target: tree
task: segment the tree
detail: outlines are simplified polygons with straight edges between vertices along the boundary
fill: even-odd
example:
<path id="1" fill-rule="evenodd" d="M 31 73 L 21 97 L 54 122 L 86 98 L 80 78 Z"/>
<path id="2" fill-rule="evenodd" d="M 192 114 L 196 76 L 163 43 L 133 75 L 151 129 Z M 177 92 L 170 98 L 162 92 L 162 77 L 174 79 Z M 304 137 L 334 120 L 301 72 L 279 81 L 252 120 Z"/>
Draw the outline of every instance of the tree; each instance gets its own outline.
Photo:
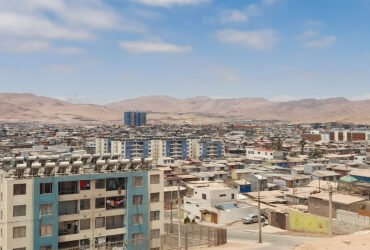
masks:
<path id="1" fill-rule="evenodd" d="M 301 139 L 299 143 L 299 144 L 301 147 L 301 154 L 304 154 L 304 148 L 307 143 L 305 139 Z"/>
<path id="2" fill-rule="evenodd" d="M 274 149 L 279 151 L 282 150 L 283 146 L 283 142 L 280 137 L 279 139 L 278 137 L 278 140 L 274 140 L 273 145 L 273 147 Z"/>

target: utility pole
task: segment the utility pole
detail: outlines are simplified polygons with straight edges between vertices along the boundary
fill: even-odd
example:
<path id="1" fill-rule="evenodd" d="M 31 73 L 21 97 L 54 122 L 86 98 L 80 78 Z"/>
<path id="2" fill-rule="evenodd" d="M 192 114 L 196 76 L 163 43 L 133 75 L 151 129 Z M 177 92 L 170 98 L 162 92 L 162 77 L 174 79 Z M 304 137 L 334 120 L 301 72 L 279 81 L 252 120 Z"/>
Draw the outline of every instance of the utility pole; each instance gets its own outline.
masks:
<path id="1" fill-rule="evenodd" d="M 329 220 L 329 237 L 333 236 L 332 235 L 332 199 L 333 191 L 332 186 L 333 185 L 329 184 L 329 212 L 328 210 L 329 214 L 328 218 Z"/>
<path id="2" fill-rule="evenodd" d="M 181 250 L 181 226 L 180 209 L 180 204 L 181 200 L 180 195 L 180 178 L 178 181 L 178 191 L 177 189 L 178 201 L 177 209 L 178 217 L 178 250 Z"/>
<path id="3" fill-rule="evenodd" d="M 262 243 L 262 231 L 261 220 L 261 216 L 260 199 L 260 180 L 258 176 L 257 179 L 258 177 L 257 181 L 258 185 L 257 184 L 258 188 L 258 215 L 259 237 L 259 243 Z"/>
<path id="4" fill-rule="evenodd" d="M 171 195 L 170 210 L 170 233 L 173 233 L 173 192 L 171 189 Z"/>
<path id="5" fill-rule="evenodd" d="M 295 199 L 295 180 L 293 180 L 293 205 L 295 205 L 296 204 Z"/>

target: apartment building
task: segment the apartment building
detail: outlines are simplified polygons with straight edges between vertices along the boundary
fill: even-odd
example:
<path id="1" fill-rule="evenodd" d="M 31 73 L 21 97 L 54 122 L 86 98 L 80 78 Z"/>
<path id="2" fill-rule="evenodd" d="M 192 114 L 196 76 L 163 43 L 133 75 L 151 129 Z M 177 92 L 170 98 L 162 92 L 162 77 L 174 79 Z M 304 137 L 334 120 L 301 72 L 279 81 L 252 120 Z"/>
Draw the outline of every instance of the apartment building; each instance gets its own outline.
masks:
<path id="1" fill-rule="evenodd" d="M 225 153 L 223 142 L 219 140 L 203 139 L 190 139 L 183 137 L 165 137 L 161 138 L 131 138 L 133 139 L 125 138 L 121 139 L 111 138 L 96 138 L 95 144 L 96 148 L 95 150 L 96 154 L 112 154 L 123 155 L 125 159 L 144 158 L 151 158 L 156 162 L 160 159 L 166 157 L 170 157 L 174 159 L 222 159 Z"/>
<path id="2" fill-rule="evenodd" d="M 340 130 L 335 130 L 330 132 L 330 141 L 337 142 L 366 142 L 370 140 L 370 131 L 358 131 Z"/>
<path id="3" fill-rule="evenodd" d="M 124 125 L 127 126 L 146 126 L 147 120 L 147 114 L 146 112 L 138 111 L 127 111 L 129 112 L 124 112 Z"/>
<path id="4" fill-rule="evenodd" d="M 0 180 L 0 249 L 4 250 L 13 249 L 38 249 L 42 250 L 61 249 L 89 249 L 101 247 L 101 249 L 160 249 L 160 237 L 163 232 L 163 206 L 164 194 L 163 172 L 152 168 L 148 165 L 139 169 L 134 167 L 135 163 L 125 159 L 99 158 L 95 156 L 84 155 L 79 157 L 72 157 L 68 160 L 60 159 L 52 161 L 46 158 L 34 157 L 27 159 L 1 159 Z"/>

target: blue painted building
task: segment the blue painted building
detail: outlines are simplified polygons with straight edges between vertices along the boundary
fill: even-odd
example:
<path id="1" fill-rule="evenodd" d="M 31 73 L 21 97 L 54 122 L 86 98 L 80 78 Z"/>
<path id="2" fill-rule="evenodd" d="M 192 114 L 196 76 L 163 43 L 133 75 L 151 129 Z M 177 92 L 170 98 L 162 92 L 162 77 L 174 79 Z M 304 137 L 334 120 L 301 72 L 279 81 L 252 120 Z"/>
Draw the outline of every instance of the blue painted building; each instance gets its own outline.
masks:
<path id="1" fill-rule="evenodd" d="M 124 125 L 127 126 L 131 126 L 135 127 L 140 126 L 146 126 L 147 118 L 147 114 L 146 112 L 138 111 L 127 111 L 129 112 L 124 112 Z"/>

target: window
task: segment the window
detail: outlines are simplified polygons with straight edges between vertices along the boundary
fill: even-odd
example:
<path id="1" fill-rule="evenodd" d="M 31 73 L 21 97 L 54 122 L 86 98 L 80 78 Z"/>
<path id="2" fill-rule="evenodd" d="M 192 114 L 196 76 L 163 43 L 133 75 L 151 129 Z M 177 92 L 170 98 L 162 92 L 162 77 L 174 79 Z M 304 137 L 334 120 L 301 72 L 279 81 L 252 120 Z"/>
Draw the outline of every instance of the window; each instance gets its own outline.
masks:
<path id="1" fill-rule="evenodd" d="M 143 186 L 143 177 L 141 176 L 134 176 L 133 182 L 134 180 L 134 185 L 135 187 L 139 187 Z"/>
<path id="2" fill-rule="evenodd" d="M 143 224 L 144 219 L 143 214 L 137 214 L 133 215 L 132 219 L 132 223 L 135 224 Z"/>
<path id="3" fill-rule="evenodd" d="M 106 229 L 110 229 L 121 228 L 124 226 L 124 216 L 122 215 L 117 215 L 115 216 L 107 216 L 106 219 Z"/>
<path id="4" fill-rule="evenodd" d="M 80 241 L 80 249 L 90 249 L 90 239 L 83 239 L 81 240 Z"/>
<path id="5" fill-rule="evenodd" d="M 219 197 L 226 197 L 226 194 L 220 194 Z"/>
<path id="6" fill-rule="evenodd" d="M 41 204 L 40 207 L 40 215 L 51 215 L 52 213 L 52 204 Z"/>
<path id="7" fill-rule="evenodd" d="M 231 194 L 231 199 L 235 199 L 235 194 Z"/>
<path id="8" fill-rule="evenodd" d="M 151 175 L 150 178 L 150 184 L 159 184 L 160 182 L 160 175 L 158 174 L 154 175 Z"/>
<path id="9" fill-rule="evenodd" d="M 13 189 L 13 195 L 25 195 L 26 193 L 26 184 L 14 184 Z"/>
<path id="10" fill-rule="evenodd" d="M 52 192 L 52 183 L 41 183 L 40 186 L 40 194 L 51 194 Z"/>
<path id="11" fill-rule="evenodd" d="M 119 196 L 115 197 L 107 197 L 106 200 L 106 209 L 108 210 L 113 209 L 124 208 L 126 204 L 126 197 L 122 196 Z"/>
<path id="12" fill-rule="evenodd" d="M 84 200 L 80 200 L 80 210 L 86 210 L 90 209 L 90 199 L 82 199 Z"/>
<path id="13" fill-rule="evenodd" d="M 96 217 L 95 220 L 95 228 L 100 228 L 105 227 L 105 217 Z"/>
<path id="14" fill-rule="evenodd" d="M 150 196 L 150 202 L 159 202 L 160 197 L 160 193 L 159 192 L 157 193 L 151 193 Z"/>
<path id="15" fill-rule="evenodd" d="M 105 179 L 99 179 L 95 180 L 95 188 L 98 189 L 105 189 Z"/>
<path id="16" fill-rule="evenodd" d="M 143 233 L 135 233 L 132 235 L 133 243 L 134 244 L 141 244 L 143 242 L 144 238 Z"/>
<path id="17" fill-rule="evenodd" d="M 80 190 L 90 190 L 90 180 L 81 180 L 80 183 Z"/>
<path id="18" fill-rule="evenodd" d="M 52 235 L 52 225 L 50 224 L 46 225 L 41 225 L 40 230 L 40 236 L 48 236 Z"/>
<path id="19" fill-rule="evenodd" d="M 159 220 L 160 218 L 160 211 L 151 211 L 150 214 L 150 221 Z"/>
<path id="20" fill-rule="evenodd" d="M 77 200 L 73 200 L 71 201 L 60 201 L 59 204 L 59 215 L 63 215 L 76 214 L 78 213 L 78 202 Z"/>
<path id="21" fill-rule="evenodd" d="M 66 181 L 64 182 L 60 182 L 59 185 L 59 195 L 75 194 L 79 193 L 78 186 L 78 181 Z"/>
<path id="22" fill-rule="evenodd" d="M 125 188 L 125 178 L 108 178 L 106 184 L 106 189 L 107 191 L 120 190 L 124 190 Z"/>
<path id="23" fill-rule="evenodd" d="M 150 231 L 150 239 L 156 239 L 160 237 L 160 229 L 154 229 Z"/>
<path id="24" fill-rule="evenodd" d="M 96 198 L 95 201 L 95 208 L 105 208 L 105 198 Z"/>
<path id="25" fill-rule="evenodd" d="M 18 227 L 13 227 L 13 238 L 16 239 L 14 238 L 19 238 L 26 237 L 26 226 L 22 226 Z"/>
<path id="26" fill-rule="evenodd" d="M 40 250 L 52 250 L 52 246 L 42 246 L 41 248 L 40 246 Z"/>
<path id="27" fill-rule="evenodd" d="M 18 206 L 13 206 L 13 217 L 24 216 L 26 215 L 26 205 L 16 205 Z"/>
<path id="28" fill-rule="evenodd" d="M 202 199 L 206 200 L 207 199 L 207 195 L 206 194 L 202 194 Z"/>
<path id="29" fill-rule="evenodd" d="M 26 247 L 22 247 L 20 248 L 13 248 L 13 250 L 26 250 Z"/>
<path id="30" fill-rule="evenodd" d="M 90 229 L 90 219 L 81 219 L 80 222 L 80 230 L 85 230 Z"/>
<path id="31" fill-rule="evenodd" d="M 134 195 L 133 198 L 133 205 L 141 205 L 143 202 L 143 196 L 141 195 Z"/>

